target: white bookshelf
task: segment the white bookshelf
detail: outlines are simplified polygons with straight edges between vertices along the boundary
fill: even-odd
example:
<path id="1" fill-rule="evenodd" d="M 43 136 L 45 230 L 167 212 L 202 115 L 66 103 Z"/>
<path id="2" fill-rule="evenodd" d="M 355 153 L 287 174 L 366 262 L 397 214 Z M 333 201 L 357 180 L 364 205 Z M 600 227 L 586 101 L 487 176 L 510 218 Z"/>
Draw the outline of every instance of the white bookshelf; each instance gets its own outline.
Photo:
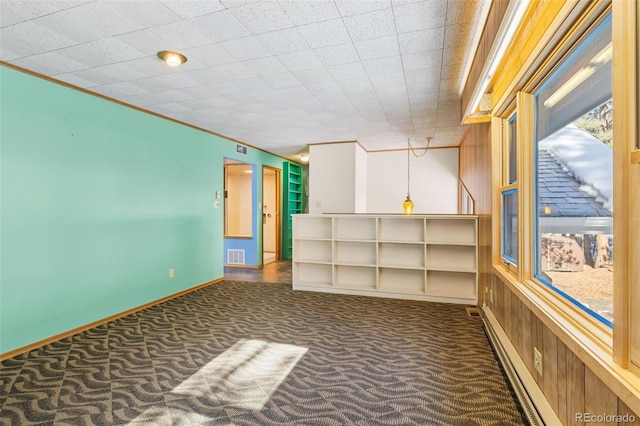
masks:
<path id="1" fill-rule="evenodd" d="M 477 241 L 477 217 L 468 215 L 379 215 L 359 214 L 311 215 L 293 215 L 293 290 L 304 290 L 435 301 L 476 305 L 478 300 Z"/>

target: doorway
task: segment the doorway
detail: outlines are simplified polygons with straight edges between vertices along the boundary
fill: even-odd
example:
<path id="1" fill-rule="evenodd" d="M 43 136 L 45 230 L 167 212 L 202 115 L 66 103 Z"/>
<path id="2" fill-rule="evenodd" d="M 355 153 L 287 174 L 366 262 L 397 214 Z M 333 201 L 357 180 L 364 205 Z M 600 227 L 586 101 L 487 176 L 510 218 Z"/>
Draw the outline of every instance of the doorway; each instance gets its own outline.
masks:
<path id="1" fill-rule="evenodd" d="M 263 180 L 262 219 L 262 240 L 263 266 L 280 259 L 280 170 L 267 166 L 263 166 Z"/>

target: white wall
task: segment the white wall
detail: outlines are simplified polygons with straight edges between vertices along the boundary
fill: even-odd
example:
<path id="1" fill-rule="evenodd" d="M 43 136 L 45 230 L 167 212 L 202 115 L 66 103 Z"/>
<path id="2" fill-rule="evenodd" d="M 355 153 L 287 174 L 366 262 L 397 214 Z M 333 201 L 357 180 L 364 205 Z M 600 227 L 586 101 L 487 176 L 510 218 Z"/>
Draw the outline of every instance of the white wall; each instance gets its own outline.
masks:
<path id="1" fill-rule="evenodd" d="M 355 213 L 367 213 L 368 181 L 368 153 L 358 144 L 354 144 L 355 154 L 355 200 L 354 199 L 355 206 Z"/>
<path id="2" fill-rule="evenodd" d="M 356 143 L 338 143 L 332 144 L 310 145 L 309 150 L 310 159 L 309 166 L 309 213 L 354 213 L 356 209 L 355 192 L 356 187 L 355 170 L 356 158 L 355 149 Z"/>
<path id="3" fill-rule="evenodd" d="M 458 210 L 458 148 L 447 148 L 445 149 L 431 149 L 423 156 L 417 158 L 411 153 L 411 183 L 410 187 L 411 197 L 415 205 L 414 214 L 456 214 Z M 407 194 L 407 150 L 391 151 L 371 152 L 367 154 L 368 166 L 367 213 L 402 213 L 402 204 Z M 418 154 L 422 154 L 423 150 L 417 150 Z"/>

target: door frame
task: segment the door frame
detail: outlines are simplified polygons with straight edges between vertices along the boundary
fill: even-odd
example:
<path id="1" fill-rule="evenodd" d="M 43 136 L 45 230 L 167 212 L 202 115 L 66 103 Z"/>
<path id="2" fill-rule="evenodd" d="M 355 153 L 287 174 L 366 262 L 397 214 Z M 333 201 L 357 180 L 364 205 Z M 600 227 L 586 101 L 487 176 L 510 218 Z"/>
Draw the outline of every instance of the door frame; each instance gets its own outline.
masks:
<path id="1" fill-rule="evenodd" d="M 282 170 L 275 167 L 264 165 L 262 165 L 262 200 L 261 204 L 262 208 L 261 210 L 264 215 L 264 205 L 265 171 L 268 170 L 275 172 L 275 204 L 276 208 L 275 227 L 275 248 L 276 260 L 280 260 L 281 240 L 281 225 L 282 195 L 281 193 L 282 189 L 281 176 Z M 261 228 L 260 226 L 262 250 L 262 258 L 261 263 L 264 267 L 264 222 L 263 220 Z"/>

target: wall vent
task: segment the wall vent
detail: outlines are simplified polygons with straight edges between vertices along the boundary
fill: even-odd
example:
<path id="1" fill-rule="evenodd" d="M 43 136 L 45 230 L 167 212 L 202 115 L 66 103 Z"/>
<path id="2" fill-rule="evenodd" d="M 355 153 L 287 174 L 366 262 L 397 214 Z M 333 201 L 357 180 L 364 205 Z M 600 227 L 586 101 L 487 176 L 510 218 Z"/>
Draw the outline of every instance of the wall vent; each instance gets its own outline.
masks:
<path id="1" fill-rule="evenodd" d="M 245 250 L 243 249 L 228 249 L 227 252 L 227 264 L 240 264 L 244 265 L 245 263 Z"/>
<path id="2" fill-rule="evenodd" d="M 246 155 L 247 153 L 247 147 L 242 145 L 237 144 L 236 147 L 236 152 L 242 154 Z"/>

